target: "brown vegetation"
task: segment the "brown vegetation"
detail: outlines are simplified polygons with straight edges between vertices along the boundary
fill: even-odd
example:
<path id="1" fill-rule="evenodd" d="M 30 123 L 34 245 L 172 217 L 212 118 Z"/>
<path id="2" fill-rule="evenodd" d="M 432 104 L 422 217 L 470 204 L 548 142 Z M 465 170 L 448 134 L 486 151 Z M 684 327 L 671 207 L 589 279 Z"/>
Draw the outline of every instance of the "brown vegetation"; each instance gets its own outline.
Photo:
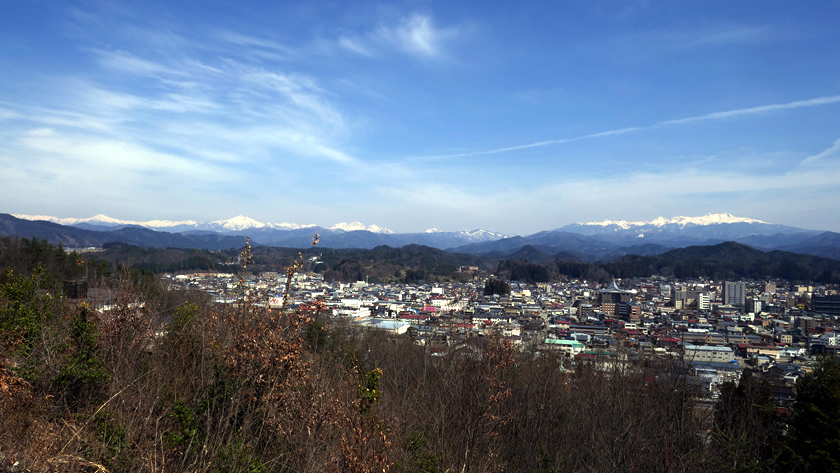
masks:
<path id="1" fill-rule="evenodd" d="M 272 310 L 260 307 L 243 292 L 240 304 L 214 305 L 193 294 L 174 294 L 125 272 L 113 275 L 106 281 L 116 294 L 109 309 L 65 300 L 57 289 L 40 286 L 45 274 L 19 274 L 9 270 L 0 281 L 0 339 L 5 344 L 0 366 L 0 471 L 191 471 L 247 472 L 274 471 L 425 472 L 512 471 L 535 472 L 636 472 L 731 471 L 714 462 L 716 451 L 709 435 L 711 418 L 695 408 L 695 394 L 678 362 L 627 365 L 616 359 L 571 366 L 568 360 L 551 352 L 517 351 L 504 338 L 481 337 L 439 353 L 415 344 L 410 338 L 358 331 L 341 325 L 325 325 L 319 304 Z"/>

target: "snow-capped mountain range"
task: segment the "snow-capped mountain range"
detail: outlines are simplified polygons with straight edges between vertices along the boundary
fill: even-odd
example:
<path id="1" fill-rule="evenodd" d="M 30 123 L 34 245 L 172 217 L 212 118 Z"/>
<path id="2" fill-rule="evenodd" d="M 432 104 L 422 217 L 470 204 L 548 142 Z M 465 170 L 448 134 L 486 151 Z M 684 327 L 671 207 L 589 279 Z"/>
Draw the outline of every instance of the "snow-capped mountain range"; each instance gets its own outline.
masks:
<path id="1" fill-rule="evenodd" d="M 86 218 L 61 218 L 52 216 L 36 215 L 11 214 L 17 218 L 34 221 L 47 221 L 63 225 L 89 224 L 107 227 L 114 226 L 136 225 L 154 229 L 157 228 L 168 228 L 181 225 L 197 225 L 199 222 L 189 220 L 183 221 L 155 220 L 145 222 L 131 221 L 116 219 L 100 214 Z"/>
<path id="2" fill-rule="evenodd" d="M 264 223 L 242 215 L 228 219 L 209 222 L 161 220 L 139 221 L 117 219 L 101 214 L 86 218 L 61 218 L 52 216 L 14 214 L 18 218 L 35 221 L 43 221 L 95 230 L 113 229 L 130 226 L 139 226 L 154 230 L 175 233 L 200 232 L 212 232 L 226 234 L 241 234 L 245 232 L 255 232 L 259 234 L 286 232 L 316 228 L 328 230 L 334 233 L 367 232 L 379 235 L 392 235 L 400 241 L 416 241 L 422 244 L 446 240 L 457 241 L 466 244 L 501 240 L 512 236 L 479 229 L 470 231 L 446 232 L 431 228 L 421 233 L 400 234 L 390 229 L 374 225 L 365 225 L 359 222 L 338 223 L 330 227 L 318 227 L 314 224 L 280 223 Z M 607 220 L 570 224 L 554 231 L 580 234 L 613 240 L 625 240 L 629 238 L 668 239 L 676 237 L 731 239 L 752 235 L 766 235 L 808 232 L 797 228 L 774 224 L 751 218 L 738 217 L 728 213 L 716 213 L 698 217 L 679 216 L 671 218 L 659 217 L 650 221 Z"/>
<path id="3" fill-rule="evenodd" d="M 144 221 L 119 219 L 100 214 L 85 218 L 64 218 L 45 215 L 35 215 L 13 214 L 13 216 L 24 220 L 43 221 L 93 230 L 109 230 L 126 227 L 137 226 L 159 231 L 174 233 L 207 232 L 230 234 L 254 233 L 254 239 L 262 236 L 265 242 L 276 242 L 278 233 L 317 227 L 337 233 L 360 232 L 368 232 L 380 235 L 393 235 L 397 237 L 408 235 L 418 235 L 421 243 L 439 247 L 438 241 L 456 240 L 461 244 L 497 240 L 508 236 L 501 233 L 490 232 L 486 230 L 477 230 L 454 232 L 444 232 L 434 228 L 427 230 L 421 234 L 402 234 L 378 225 L 366 225 L 360 222 L 341 222 L 329 227 L 319 227 L 315 224 L 279 223 L 266 223 L 241 215 L 224 220 L 217 220 L 210 222 L 200 222 L 193 220 L 152 220 Z M 265 235 L 272 230 L 276 231 L 270 236 Z M 400 241 L 413 241 L 403 237 Z"/>
<path id="4" fill-rule="evenodd" d="M 668 225 L 675 225 L 683 229 L 687 225 L 698 225 L 702 226 L 718 224 L 749 223 L 769 224 L 760 220 L 748 218 L 738 217 L 728 213 L 711 213 L 701 217 L 693 217 L 679 216 L 668 219 L 661 217 L 648 221 L 605 220 L 597 222 L 589 222 L 573 224 L 584 226 L 616 227 L 622 229 L 627 229 L 644 226 L 661 227 Z"/>
<path id="5" fill-rule="evenodd" d="M 33 221 L 46 221 L 62 225 L 98 231 L 113 230 L 129 227 L 143 227 L 151 230 L 182 234 L 197 233 L 214 233 L 226 235 L 249 235 L 255 243 L 280 246 L 304 246 L 311 241 L 311 233 L 301 233 L 296 231 L 311 229 L 321 234 L 321 241 L 324 246 L 357 247 L 371 247 L 379 245 L 400 246 L 413 243 L 431 246 L 442 249 L 460 245 L 502 239 L 509 235 L 482 230 L 447 232 L 431 229 L 421 233 L 398 233 L 390 229 L 376 225 L 366 225 L 360 222 L 338 223 L 330 227 L 320 227 L 314 224 L 280 223 L 266 223 L 241 215 L 229 219 L 206 222 L 191 220 L 174 221 L 170 220 L 159 220 L 141 221 L 116 219 L 102 214 L 86 218 L 62 218 L 51 216 L 14 214 L 16 218 Z"/>
<path id="6" fill-rule="evenodd" d="M 226 249 L 238 246 L 246 235 L 254 245 L 301 248 L 310 247 L 314 233 L 320 234 L 320 248 L 374 248 L 378 246 L 397 248 L 409 245 L 422 245 L 454 252 L 520 259 L 532 259 L 535 251 L 545 253 L 542 257 L 552 257 L 562 252 L 572 252 L 583 258 L 597 259 L 618 257 L 623 254 L 658 254 L 669 249 L 695 245 L 709 245 L 727 241 L 735 241 L 762 249 L 778 249 L 831 257 L 840 256 L 840 234 L 803 229 L 722 213 L 695 217 L 656 218 L 650 221 L 609 220 L 578 223 L 526 236 L 514 236 L 482 230 L 447 232 L 433 228 L 417 233 L 400 233 L 375 225 L 365 225 L 359 222 L 341 223 L 325 228 L 313 224 L 279 223 L 265 223 L 243 216 L 209 222 L 156 220 L 142 221 L 121 220 L 102 215 L 86 218 L 62 218 L 40 215 L 16 215 L 0 214 L 0 235 L 46 238 L 53 244 L 61 243 L 68 247 L 85 246 L 99 246 L 109 242 L 120 242 L 147 247 Z"/>
<path id="7" fill-rule="evenodd" d="M 728 213 L 716 213 L 698 217 L 677 216 L 669 219 L 662 217 L 649 221 L 606 220 L 572 224 L 561 228 L 557 231 L 593 236 L 606 241 L 629 243 L 633 240 L 658 241 L 688 241 L 689 239 L 697 241 L 712 240 L 727 241 L 752 236 L 765 236 L 800 233 L 820 233 L 804 229 L 770 223 L 758 219 L 738 217 Z"/>
<path id="8" fill-rule="evenodd" d="M 17 218 L 36 221 L 47 221 L 63 225 L 80 226 L 114 227 L 133 226 L 139 226 L 160 231 L 181 232 L 193 230 L 225 232 L 238 232 L 251 229 L 263 229 L 292 230 L 315 227 L 315 224 L 277 223 L 264 223 L 242 215 L 228 219 L 208 222 L 199 222 L 192 220 L 174 221 L 166 220 L 137 221 L 116 219 L 101 214 L 86 218 L 62 218 L 50 216 L 13 214 Z M 375 225 L 367 226 L 359 222 L 346 223 L 342 222 L 329 227 L 330 230 L 351 231 L 367 231 L 375 233 L 391 234 L 396 233 L 392 230 Z"/>
<path id="9" fill-rule="evenodd" d="M 479 229 L 476 230 L 455 232 L 457 234 L 463 236 L 472 241 L 481 241 L 494 240 L 508 237 L 509 235 L 502 234 Z M 452 232 L 445 232 L 441 231 L 436 228 L 431 228 L 424 231 L 423 233 L 428 234 L 450 233 Z"/>

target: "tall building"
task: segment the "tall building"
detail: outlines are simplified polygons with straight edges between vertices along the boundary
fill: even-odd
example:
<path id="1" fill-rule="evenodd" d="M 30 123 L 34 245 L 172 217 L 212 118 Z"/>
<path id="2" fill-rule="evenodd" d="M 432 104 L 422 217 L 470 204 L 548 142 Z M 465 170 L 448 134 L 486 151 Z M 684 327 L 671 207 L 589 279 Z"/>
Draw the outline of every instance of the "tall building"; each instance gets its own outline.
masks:
<path id="1" fill-rule="evenodd" d="M 745 283 L 741 282 L 733 282 L 725 281 L 723 287 L 723 304 L 728 305 L 735 306 L 743 308 L 745 304 Z"/>
<path id="2" fill-rule="evenodd" d="M 812 296 L 812 311 L 817 313 L 835 316 L 840 316 L 840 295 L 828 295 L 824 296 Z"/>
<path id="3" fill-rule="evenodd" d="M 616 304 L 632 300 L 632 292 L 623 290 L 619 288 L 614 279 L 607 288 L 599 291 L 599 301 L 601 304 L 608 303 L 612 303 Z"/>
<path id="4" fill-rule="evenodd" d="M 703 287 L 696 286 L 690 289 L 685 286 L 675 286 L 672 300 L 676 308 L 685 308 L 694 307 L 700 310 L 709 310 L 710 306 L 709 302 L 710 300 L 708 295 Z"/>
<path id="5" fill-rule="evenodd" d="M 697 296 L 697 309 L 706 311 L 711 309 L 711 301 L 710 297 L 708 293 L 699 293 Z"/>
<path id="6" fill-rule="evenodd" d="M 758 298 L 751 298 L 746 301 L 746 311 L 752 313 L 757 314 L 761 312 L 765 306 L 764 301 Z"/>

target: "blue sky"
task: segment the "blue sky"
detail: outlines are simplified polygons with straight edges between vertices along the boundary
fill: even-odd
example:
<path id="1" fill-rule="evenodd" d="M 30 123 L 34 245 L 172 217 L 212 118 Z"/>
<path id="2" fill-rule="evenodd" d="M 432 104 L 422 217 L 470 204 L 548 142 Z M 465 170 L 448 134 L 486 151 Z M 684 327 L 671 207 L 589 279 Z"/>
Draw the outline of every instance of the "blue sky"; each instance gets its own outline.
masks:
<path id="1" fill-rule="evenodd" d="M 700 1 L 434 2 L 396 2 L 48 1 L 6 0 L 0 26 L 0 212 L 85 217 L 100 213 L 127 220 L 172 219 L 217 220 L 243 214 L 261 221 L 330 224 L 355 220 L 401 231 L 485 229 L 523 235 L 580 221 L 666 217 L 722 212 L 800 227 L 840 231 L 840 2 Z"/>

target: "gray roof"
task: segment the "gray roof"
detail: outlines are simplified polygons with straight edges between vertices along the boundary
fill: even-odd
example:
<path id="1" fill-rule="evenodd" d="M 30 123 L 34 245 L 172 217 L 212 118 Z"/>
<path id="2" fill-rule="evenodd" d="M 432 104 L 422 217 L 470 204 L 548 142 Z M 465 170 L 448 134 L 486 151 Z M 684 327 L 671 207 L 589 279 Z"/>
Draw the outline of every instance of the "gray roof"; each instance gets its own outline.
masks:
<path id="1" fill-rule="evenodd" d="M 623 290 L 617 286 L 617 284 L 614 279 L 607 288 L 600 291 L 600 292 L 605 293 L 619 293 L 628 294 L 631 292 L 629 291 Z"/>

